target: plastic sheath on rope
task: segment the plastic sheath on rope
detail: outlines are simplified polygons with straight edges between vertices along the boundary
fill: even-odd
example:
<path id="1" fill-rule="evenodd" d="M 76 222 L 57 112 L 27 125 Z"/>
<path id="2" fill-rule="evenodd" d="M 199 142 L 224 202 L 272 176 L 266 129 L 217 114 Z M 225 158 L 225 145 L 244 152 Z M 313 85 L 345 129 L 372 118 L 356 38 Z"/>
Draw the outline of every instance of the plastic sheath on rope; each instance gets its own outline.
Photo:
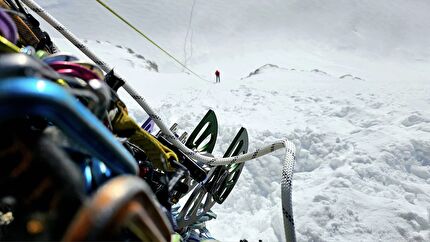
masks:
<path id="1" fill-rule="evenodd" d="M 140 95 L 129 85 L 126 82 L 123 87 L 149 115 L 172 144 L 185 153 L 195 159 L 213 166 L 237 163 L 243 162 L 260 157 L 279 149 L 284 148 L 286 149 L 284 164 L 284 168 L 294 168 L 295 152 L 295 147 L 293 143 L 287 140 L 281 140 L 269 145 L 243 155 L 226 158 L 212 158 L 201 155 L 187 148 L 169 129 L 162 120 L 146 102 L 144 98 Z M 96 56 L 75 36 L 60 23 L 36 3 L 32 0 L 21 0 L 30 8 L 61 33 L 79 49 L 98 65 L 106 72 L 110 72 L 111 68 Z M 286 180 L 290 182 L 282 186 L 283 192 L 282 198 L 284 206 L 283 210 L 285 225 L 285 230 L 289 231 L 286 236 L 287 241 L 295 241 L 294 225 L 291 204 L 291 189 L 292 171 L 285 171 Z M 288 184 L 290 184 L 287 190 L 283 190 L 287 188 Z"/>

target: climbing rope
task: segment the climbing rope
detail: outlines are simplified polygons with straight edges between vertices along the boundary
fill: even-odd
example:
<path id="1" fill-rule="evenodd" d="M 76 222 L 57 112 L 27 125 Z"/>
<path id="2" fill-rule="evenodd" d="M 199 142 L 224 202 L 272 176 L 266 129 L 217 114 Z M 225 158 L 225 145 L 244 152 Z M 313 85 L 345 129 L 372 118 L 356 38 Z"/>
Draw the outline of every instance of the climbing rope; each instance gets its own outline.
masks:
<path id="1" fill-rule="evenodd" d="M 160 117 L 146 101 L 142 96 L 137 93 L 134 89 L 123 80 L 124 84 L 122 86 L 130 95 L 145 111 L 154 121 L 163 133 L 166 138 L 176 147 L 190 157 L 212 166 L 231 164 L 244 162 L 255 159 L 280 149 L 284 148 L 285 152 L 282 175 L 282 201 L 283 207 L 284 227 L 287 241 L 296 241 L 291 199 L 291 187 L 294 167 L 295 155 L 295 145 L 287 139 L 278 141 L 251 152 L 241 155 L 224 158 L 213 158 L 202 155 L 186 147 L 170 130 Z M 77 37 L 33 0 L 22 0 L 26 5 L 56 29 L 79 49 L 98 65 L 106 72 L 110 72 L 111 68 L 86 47 Z"/>
<path id="2" fill-rule="evenodd" d="M 207 81 L 207 80 L 203 78 L 199 75 L 197 74 L 180 61 L 167 51 L 160 46 L 153 40 L 150 38 L 140 30 L 133 25 L 111 8 L 105 3 L 101 0 L 96 0 L 98 3 L 104 7 L 115 16 L 122 21 L 147 40 L 171 58 L 176 62 L 198 78 L 202 80 Z"/>

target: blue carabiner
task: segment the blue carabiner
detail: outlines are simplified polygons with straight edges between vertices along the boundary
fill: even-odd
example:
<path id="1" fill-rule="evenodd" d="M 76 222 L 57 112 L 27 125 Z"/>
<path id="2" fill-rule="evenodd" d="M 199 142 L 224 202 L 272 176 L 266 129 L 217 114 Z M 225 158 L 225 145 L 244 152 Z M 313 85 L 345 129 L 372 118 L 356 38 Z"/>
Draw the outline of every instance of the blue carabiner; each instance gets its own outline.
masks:
<path id="1" fill-rule="evenodd" d="M 136 161 L 133 157 L 122 145 L 115 137 L 89 110 L 58 84 L 38 78 L 28 77 L 23 77 L 19 78 L 11 78 L 0 80 L 0 120 L 5 120 L 20 117 L 24 117 L 29 114 L 40 116 L 46 118 L 57 126 L 69 137 L 76 141 L 92 155 L 105 162 L 106 166 L 116 173 L 121 174 L 125 173 L 132 174 L 138 174 L 138 166 Z"/>

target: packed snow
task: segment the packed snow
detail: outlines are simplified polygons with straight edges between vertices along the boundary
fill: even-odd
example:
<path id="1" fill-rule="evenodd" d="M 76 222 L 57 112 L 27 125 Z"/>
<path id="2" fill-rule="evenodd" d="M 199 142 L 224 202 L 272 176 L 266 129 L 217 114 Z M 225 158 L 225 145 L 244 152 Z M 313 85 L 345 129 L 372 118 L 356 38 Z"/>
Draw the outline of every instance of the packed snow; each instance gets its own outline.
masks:
<path id="1" fill-rule="evenodd" d="M 293 205 L 298 241 L 430 241 L 430 70 L 429 66 L 430 46 L 430 3 L 424 0 L 410 1 L 312 1 L 249 0 L 233 1 L 139 1 L 106 1 L 122 14 L 204 77 L 203 81 L 187 73 L 95 3 L 81 0 L 70 1 L 46 0 L 43 5 L 90 46 L 92 50 L 101 56 L 153 105 L 167 124 L 179 123 L 181 130 L 190 132 L 208 110 L 213 109 L 217 115 L 220 129 L 215 152 L 215 156 L 221 156 L 241 126 L 247 127 L 250 138 L 250 149 L 255 149 L 276 140 L 287 138 L 296 144 L 298 154 L 293 183 Z M 279 152 L 247 163 L 237 185 L 225 203 L 213 207 L 218 217 L 207 224 L 214 237 L 222 241 L 237 241 L 245 238 L 251 241 L 283 241 L 280 180 L 283 154 Z M 148 117 L 125 92 L 121 91 L 121 97 L 126 101 L 131 113 L 140 123 Z M 55 34 L 55 41 L 64 51 L 79 53 L 63 39 Z M 218 67 L 221 71 L 221 84 L 215 84 L 213 73 Z"/>

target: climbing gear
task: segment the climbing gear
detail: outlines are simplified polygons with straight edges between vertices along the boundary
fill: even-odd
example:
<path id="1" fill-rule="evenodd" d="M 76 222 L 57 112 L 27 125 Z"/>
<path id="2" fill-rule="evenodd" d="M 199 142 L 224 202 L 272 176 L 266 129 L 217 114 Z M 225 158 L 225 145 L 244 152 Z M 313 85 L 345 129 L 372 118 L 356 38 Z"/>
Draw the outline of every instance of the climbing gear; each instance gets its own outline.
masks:
<path id="1" fill-rule="evenodd" d="M 9 15 L 1 8 L 0 9 L 0 35 L 4 36 L 7 39 L 11 42 L 14 43 L 16 43 L 18 39 L 18 32 L 15 24 Z"/>
<path id="2" fill-rule="evenodd" d="M 154 121 L 150 118 L 149 118 L 142 124 L 141 128 L 142 128 L 149 133 L 152 133 L 153 130 L 155 125 Z"/>
<path id="3" fill-rule="evenodd" d="M 118 111 L 116 115 L 112 121 L 113 128 L 113 132 L 119 136 L 127 138 L 129 142 L 134 144 L 144 150 L 150 160 L 156 168 L 167 171 L 175 171 L 170 161 L 173 160 L 177 161 L 178 159 L 177 155 L 171 150 L 167 147 L 160 143 L 156 138 L 152 136 L 144 130 L 128 116 L 128 114 L 124 104 L 118 101 L 116 105 Z"/>
<path id="4" fill-rule="evenodd" d="M 1 119 L 2 140 L 8 140 L 7 144 L 3 142 L 0 151 L 0 161 L 1 165 L 0 174 L 0 207 L 7 206 L 13 220 L 0 230 L 0 240 L 11 241 L 59 241 L 80 205 L 84 197 L 83 189 L 82 176 L 78 169 L 59 147 L 47 137 L 34 134 L 29 138 L 27 123 L 20 119 L 16 119 L 9 123 Z"/>
<path id="5" fill-rule="evenodd" d="M 70 54 L 62 52 L 58 52 L 58 53 L 53 54 L 43 57 L 42 59 L 45 63 L 49 64 L 53 62 L 64 61 L 76 61 L 80 60 L 76 57 Z"/>
<path id="6" fill-rule="evenodd" d="M 153 165 L 152 171 L 158 171 L 167 189 L 167 198 L 171 199 L 169 192 L 183 194 L 189 191 L 211 194 L 211 200 L 205 204 L 222 203 L 228 195 L 237 180 L 244 162 L 253 159 L 282 148 L 286 149 L 282 178 L 282 198 L 286 237 L 289 242 L 295 240 L 291 203 L 291 184 L 295 155 L 294 144 L 284 139 L 250 153 L 243 151 L 236 152 L 236 148 L 245 149 L 245 131 L 240 132 L 237 145 L 222 158 L 215 158 L 210 153 L 215 129 L 206 132 L 204 126 L 200 130 L 209 140 L 200 137 L 200 132 L 194 137 L 193 132 L 187 140 L 185 135 L 180 136 L 170 130 L 142 97 L 104 63 L 93 54 L 72 34 L 32 0 L 21 0 L 29 7 L 50 23 L 70 40 L 108 74 L 105 79 L 107 84 L 115 90 L 122 87 L 138 102 L 162 132 L 154 137 L 129 118 L 126 108 L 113 92 L 108 107 L 103 107 L 109 114 L 104 124 L 88 110 L 92 101 L 90 95 L 84 95 L 84 91 L 94 94 L 98 93 L 88 84 L 92 80 L 100 80 L 99 75 L 93 73 L 96 78 L 88 78 L 85 71 L 80 72 L 80 68 L 86 68 L 76 63 L 79 67 L 72 65 L 58 67 L 56 74 L 60 77 L 67 73 L 67 77 L 54 80 L 41 78 L 38 71 L 31 72 L 37 77 L 27 77 L 32 74 L 13 74 L 14 77 L 7 77 L 0 82 L 0 94 L 3 92 L 5 96 L 0 96 L 0 104 L 3 100 L 4 104 L 0 106 L 0 111 L 4 112 L 4 120 L 21 119 L 36 117 L 47 121 L 46 127 L 58 128 L 74 143 L 79 145 L 78 152 L 87 153 L 92 165 L 84 165 L 84 172 L 89 170 L 93 176 L 86 177 L 87 186 L 91 181 L 92 187 L 88 186 L 86 192 L 97 191 L 102 183 L 108 182 L 115 176 L 125 173 L 137 174 L 139 162 L 149 166 L 139 166 L 139 174 L 146 178 L 150 173 L 147 168 Z M 30 44 L 32 29 L 27 21 L 23 26 L 17 25 L 20 36 L 19 46 L 33 46 L 39 52 L 39 38 L 33 38 L 35 44 Z M 120 137 L 126 138 L 123 142 L 135 145 L 134 149 L 143 150 L 132 154 L 144 153 L 138 162 L 109 131 L 111 130 Z M 4 38 L 1 42 L 2 52 L 18 52 L 20 49 Z M 205 213 L 190 214 L 197 218 L 197 222 L 188 224 L 189 229 L 197 224 L 202 217 L 209 214 L 208 206 L 204 206 Z M 196 194 L 189 202 L 195 205 L 187 206 L 193 210 L 201 208 L 201 200 Z M 22 40 L 22 27 L 29 29 L 30 41 Z M 14 3 L 21 12 L 25 11 L 18 1 L 7 0 Z M 182 181 L 193 178 L 191 189 Z M 35 222 L 32 231 L 40 231 L 40 223 Z M 53 73 L 52 67 L 40 73 Z M 19 17 L 13 16 L 15 22 L 23 21 Z M 88 87 L 88 90 L 78 89 L 79 86 Z M 103 164 L 107 167 L 106 172 L 102 172 Z M 108 176 L 108 171 L 114 173 L 113 177 Z M 32 53 L 31 49 L 26 49 L 25 53 Z M 118 220 L 120 228 L 124 220 Z M 161 203 L 169 208 L 168 202 Z M 37 128 L 40 133 L 45 128 Z M 96 139 L 97 143 L 89 142 Z M 35 122 L 30 118 L 29 123 Z M 55 66 L 55 62 L 50 62 Z"/>
<path id="7" fill-rule="evenodd" d="M 0 36 L 0 52 L 12 53 L 16 53 L 20 51 L 20 49 L 11 42 L 2 36 Z"/>
<path id="8" fill-rule="evenodd" d="M 77 77 L 87 82 L 93 79 L 99 79 L 99 76 L 92 71 L 78 64 L 70 62 L 64 61 L 57 61 L 53 62 L 50 62 L 50 67 L 52 68 L 60 74 Z"/>
<path id="9" fill-rule="evenodd" d="M 71 61 L 74 63 L 79 64 L 79 65 L 88 69 L 94 72 L 99 78 L 99 79 L 103 80 L 105 76 L 102 70 L 96 65 L 92 63 L 78 60 L 76 61 Z"/>
<path id="10" fill-rule="evenodd" d="M 177 217 L 178 227 L 182 229 L 186 228 L 194 224 L 209 212 L 215 203 L 216 202 L 222 204 L 230 193 L 237 181 L 243 167 L 244 163 L 239 164 L 234 164 L 223 166 L 209 167 L 208 178 L 202 183 L 197 184 L 184 206 L 179 209 Z M 228 157 L 246 153 L 248 149 L 248 136 L 245 128 L 241 128 L 237 135 L 235 137 L 223 157 Z"/>
<path id="11" fill-rule="evenodd" d="M 17 27 L 19 35 L 19 43 L 25 46 L 33 46 L 37 50 L 44 50 L 50 53 L 55 53 L 57 50 L 56 46 L 53 44 L 48 34 L 40 29 L 40 23 L 30 14 L 26 11 L 19 0 L 0 0 L 0 7 L 21 13 L 19 14 L 14 14 L 12 17 Z"/>
<path id="12" fill-rule="evenodd" d="M 152 107 L 147 104 L 144 98 L 140 95 L 129 85 L 121 78 L 116 73 L 115 76 L 123 81 L 122 87 L 128 92 L 147 113 L 171 142 L 189 156 L 195 159 L 213 166 L 219 165 L 223 165 L 231 163 L 239 163 L 258 158 L 279 149 L 286 149 L 286 156 L 294 156 L 295 151 L 294 144 L 287 140 L 282 140 L 278 141 L 252 152 L 237 157 L 227 158 L 212 158 L 201 155 L 191 150 L 179 141 L 178 137 L 174 136 L 167 126 L 163 122 L 160 116 L 156 114 Z M 112 69 L 104 62 L 92 53 L 85 44 L 84 44 L 64 26 L 49 14 L 35 2 L 32 0 L 21 0 L 41 17 L 44 19 L 68 39 L 80 50 L 90 58 L 106 72 L 110 72 Z M 286 161 L 290 160 L 288 157 Z"/>
<path id="13" fill-rule="evenodd" d="M 121 233 L 125 229 L 134 236 L 133 237 L 142 241 L 170 241 L 170 237 L 173 232 L 168 220 L 163 213 L 160 212 L 160 207 L 148 186 L 139 178 L 132 176 L 122 176 L 112 179 L 98 190 L 88 203 L 81 208 L 63 239 L 65 241 L 91 241 L 100 240 L 109 241 L 121 239 Z"/>
<path id="14" fill-rule="evenodd" d="M 106 161 L 107 166 L 118 173 L 122 173 L 137 174 L 137 165 L 134 159 L 125 149 L 100 122 L 96 117 L 92 114 L 80 103 L 57 84 L 42 79 L 34 78 L 12 78 L 0 81 L 0 112 L 3 119 L 9 119 L 30 114 L 47 118 L 52 122 L 61 127 L 67 135 L 81 144 L 92 153 L 97 155 L 100 160 Z M 94 137 L 97 137 L 97 142 L 92 142 Z"/>

